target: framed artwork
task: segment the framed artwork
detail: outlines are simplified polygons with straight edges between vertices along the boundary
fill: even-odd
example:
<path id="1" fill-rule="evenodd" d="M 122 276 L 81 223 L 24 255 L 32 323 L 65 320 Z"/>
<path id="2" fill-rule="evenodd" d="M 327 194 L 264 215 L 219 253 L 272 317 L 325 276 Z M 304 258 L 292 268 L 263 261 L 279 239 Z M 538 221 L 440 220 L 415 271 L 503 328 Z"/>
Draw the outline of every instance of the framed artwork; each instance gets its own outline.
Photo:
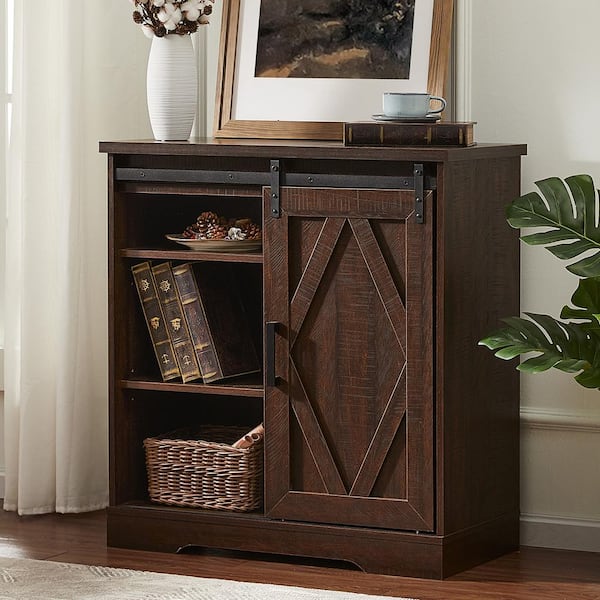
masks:
<path id="1" fill-rule="evenodd" d="M 307 0 L 223 0 L 223 8 L 214 137 L 239 138 L 342 140 L 344 122 L 369 120 L 374 113 L 380 112 L 383 92 L 426 92 L 443 97 L 450 49 L 453 0 Z"/>

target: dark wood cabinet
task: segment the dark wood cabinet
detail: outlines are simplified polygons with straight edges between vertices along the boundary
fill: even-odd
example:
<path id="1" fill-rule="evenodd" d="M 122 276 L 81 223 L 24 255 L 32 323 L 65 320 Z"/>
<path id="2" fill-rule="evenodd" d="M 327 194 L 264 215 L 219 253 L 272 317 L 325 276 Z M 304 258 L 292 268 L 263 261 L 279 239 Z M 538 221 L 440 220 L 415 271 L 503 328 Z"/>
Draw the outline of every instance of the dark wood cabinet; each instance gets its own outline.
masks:
<path id="1" fill-rule="evenodd" d="M 99 149 L 109 155 L 109 355 L 111 503 L 108 518 L 108 545 L 171 552 L 190 545 L 346 560 L 372 572 L 435 578 L 444 577 L 518 547 L 519 521 L 519 376 L 476 344 L 503 316 L 519 312 L 519 240 L 504 220 L 503 207 L 519 193 L 522 145 L 479 145 L 468 148 L 353 148 L 326 142 L 204 140 L 190 143 L 102 142 Z M 131 265 L 141 261 L 227 261 L 239 280 L 255 345 L 262 358 L 263 374 L 207 384 L 161 381 L 131 276 Z M 191 424 L 244 425 L 265 422 L 264 507 L 254 514 L 163 506 L 149 502 L 142 439 Z M 164 234 L 180 232 L 205 209 L 229 216 L 249 215 L 263 226 L 263 253 L 208 253 L 176 247 Z"/>

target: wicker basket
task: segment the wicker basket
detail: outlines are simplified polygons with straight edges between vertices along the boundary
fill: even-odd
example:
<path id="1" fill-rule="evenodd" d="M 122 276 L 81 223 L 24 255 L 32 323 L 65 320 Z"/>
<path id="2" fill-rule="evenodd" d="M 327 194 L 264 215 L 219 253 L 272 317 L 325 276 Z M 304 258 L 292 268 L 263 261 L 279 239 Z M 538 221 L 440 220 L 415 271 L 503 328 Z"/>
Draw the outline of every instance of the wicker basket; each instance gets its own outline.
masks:
<path id="1" fill-rule="evenodd" d="M 234 448 L 232 444 L 249 431 L 247 427 L 206 426 L 198 430 L 182 429 L 144 440 L 150 499 L 157 503 L 188 507 L 217 509 L 244 512 L 259 508 L 262 503 L 263 443 L 262 438 L 245 449 Z"/>

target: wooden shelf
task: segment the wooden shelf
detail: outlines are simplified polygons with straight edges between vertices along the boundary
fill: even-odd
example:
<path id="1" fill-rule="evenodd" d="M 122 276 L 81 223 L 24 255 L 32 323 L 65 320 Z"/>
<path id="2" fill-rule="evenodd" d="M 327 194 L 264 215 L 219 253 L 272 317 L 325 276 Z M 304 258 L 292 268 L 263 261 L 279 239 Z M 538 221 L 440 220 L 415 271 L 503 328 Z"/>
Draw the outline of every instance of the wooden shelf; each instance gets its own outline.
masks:
<path id="1" fill-rule="evenodd" d="M 202 186 L 197 184 L 171 184 L 167 187 L 165 184 L 158 183 L 122 182 L 122 181 L 117 184 L 118 191 L 124 193 L 156 195 L 163 194 L 176 194 L 179 196 L 185 196 L 196 197 L 201 194 L 205 196 L 210 196 L 223 199 L 232 198 L 242 198 L 245 200 L 255 199 L 262 200 L 262 186 L 240 186 L 206 185 Z"/>
<path id="2" fill-rule="evenodd" d="M 259 252 L 237 253 L 209 252 L 201 252 L 190 250 L 173 250 L 153 248 L 125 248 L 120 251 L 120 255 L 125 258 L 131 258 L 153 260 L 205 261 L 221 262 L 250 263 L 261 264 L 263 261 L 263 254 Z"/>
<path id="3" fill-rule="evenodd" d="M 232 381 L 220 383 L 208 384 L 196 383 L 192 382 L 188 383 L 179 383 L 152 381 L 145 379 L 122 379 L 119 386 L 123 389 L 158 391 L 176 393 L 186 393 L 216 395 L 241 396 L 263 398 L 263 386 L 259 375 L 240 378 Z"/>
<path id="4" fill-rule="evenodd" d="M 250 512 L 240 512 L 212 509 L 173 506 L 169 505 L 150 502 L 149 500 L 133 500 L 125 503 L 116 507 L 137 510 L 144 512 L 157 513 L 157 512 L 169 514 L 172 516 L 179 515 L 183 515 L 187 517 L 199 518 L 224 516 L 228 518 L 236 518 L 240 521 L 246 521 L 251 520 L 253 521 L 265 519 L 262 509 Z"/>

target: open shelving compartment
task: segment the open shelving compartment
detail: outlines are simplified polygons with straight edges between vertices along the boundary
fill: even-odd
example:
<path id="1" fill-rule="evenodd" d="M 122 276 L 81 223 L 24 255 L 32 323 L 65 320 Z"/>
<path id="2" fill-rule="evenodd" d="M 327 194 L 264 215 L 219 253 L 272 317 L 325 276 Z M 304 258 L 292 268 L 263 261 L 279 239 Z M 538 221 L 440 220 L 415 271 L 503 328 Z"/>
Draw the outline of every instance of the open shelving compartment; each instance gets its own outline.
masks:
<path id="1" fill-rule="evenodd" d="M 210 252 L 191 250 L 165 238 L 167 234 L 179 233 L 194 222 L 200 213 L 210 210 L 227 217 L 249 217 L 256 223 L 262 223 L 262 202 L 261 187 L 254 184 L 229 185 L 227 174 L 222 179 L 218 171 L 209 173 L 208 181 L 196 182 L 185 181 L 186 170 L 171 171 L 163 182 L 165 173 L 155 169 L 142 170 L 129 167 L 119 167 L 115 170 L 109 195 L 109 260 L 110 402 L 111 510 L 118 512 L 122 508 L 143 513 L 147 511 L 175 514 L 189 509 L 150 503 L 143 445 L 144 439 L 195 424 L 208 424 L 252 427 L 263 421 L 263 371 L 206 384 L 200 380 L 184 383 L 179 379 L 163 382 L 131 271 L 132 265 L 147 261 L 153 264 L 170 261 L 173 266 L 186 262 L 207 261 L 224 264 L 235 273 L 235 280 L 244 291 L 243 300 L 255 348 L 262 364 L 262 317 L 263 309 L 262 286 L 262 252 Z M 198 517 L 204 510 L 195 510 L 190 513 Z"/>

